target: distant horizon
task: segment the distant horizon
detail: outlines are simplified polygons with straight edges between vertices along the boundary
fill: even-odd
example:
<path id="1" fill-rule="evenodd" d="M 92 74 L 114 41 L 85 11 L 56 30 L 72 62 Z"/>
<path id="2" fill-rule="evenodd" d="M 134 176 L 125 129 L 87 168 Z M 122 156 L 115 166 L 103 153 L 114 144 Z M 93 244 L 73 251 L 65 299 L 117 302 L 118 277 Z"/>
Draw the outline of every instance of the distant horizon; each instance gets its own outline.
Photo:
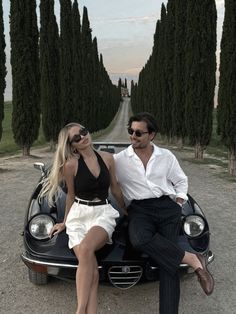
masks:
<path id="1" fill-rule="evenodd" d="M 83 6 L 87 6 L 89 19 L 93 37 L 97 37 L 98 45 L 98 50 L 103 56 L 104 65 L 113 84 L 117 85 L 120 77 L 123 80 L 127 79 L 127 85 L 130 92 L 130 86 L 131 80 L 138 81 L 139 74 L 151 54 L 153 45 L 153 38 L 157 21 L 160 17 L 161 3 L 167 4 L 167 0 L 149 0 L 148 6 L 145 0 L 129 0 L 128 4 L 125 0 L 120 0 L 119 3 L 112 3 L 108 0 L 100 0 L 96 2 L 92 0 L 80 0 L 79 3 L 79 9 L 82 21 Z M 6 83 L 6 87 L 4 95 L 4 101 L 12 101 L 12 84 L 10 58 L 9 18 L 10 1 L 3 1 L 3 6 L 6 48 L 5 50 L 7 59 L 6 64 L 7 70 Z M 223 20 L 224 16 L 224 0 L 216 0 L 217 10 L 217 49 L 216 54 L 217 64 L 219 64 L 219 51 Z M 58 21 L 60 16 L 59 0 L 55 0 L 55 14 Z M 216 73 L 217 83 L 218 85 L 219 70 Z M 39 8 L 37 8 L 38 19 L 39 17 Z M 39 0 L 37 0 L 37 5 L 39 4 Z"/>

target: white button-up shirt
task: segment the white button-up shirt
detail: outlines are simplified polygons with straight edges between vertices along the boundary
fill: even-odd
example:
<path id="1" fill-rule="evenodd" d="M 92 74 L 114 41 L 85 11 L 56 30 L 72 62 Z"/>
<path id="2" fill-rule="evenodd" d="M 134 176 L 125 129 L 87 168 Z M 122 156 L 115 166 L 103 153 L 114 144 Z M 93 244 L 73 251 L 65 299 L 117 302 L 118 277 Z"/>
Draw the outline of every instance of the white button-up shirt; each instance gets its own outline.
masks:
<path id="1" fill-rule="evenodd" d="M 145 169 L 145 168 L 141 160 L 134 151 L 132 145 L 114 156 L 116 167 L 116 175 L 124 196 L 127 201 L 154 198 L 158 198 L 164 195 L 169 195 L 172 199 L 176 199 L 178 197 L 187 200 L 188 181 L 176 158 L 173 153 L 166 149 L 164 149 L 152 144 L 154 149 Z"/>

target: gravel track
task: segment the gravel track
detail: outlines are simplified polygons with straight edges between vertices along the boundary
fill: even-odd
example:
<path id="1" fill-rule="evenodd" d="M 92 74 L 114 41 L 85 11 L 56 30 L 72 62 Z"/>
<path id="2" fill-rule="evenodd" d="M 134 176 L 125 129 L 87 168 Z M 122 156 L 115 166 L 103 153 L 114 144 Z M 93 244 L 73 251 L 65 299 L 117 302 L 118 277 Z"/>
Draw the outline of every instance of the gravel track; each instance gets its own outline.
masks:
<path id="1" fill-rule="evenodd" d="M 21 261 L 20 257 L 23 247 L 21 234 L 23 226 L 24 214 L 31 193 L 39 177 L 38 171 L 34 170 L 32 164 L 36 161 L 50 162 L 52 154 L 45 149 L 32 150 L 34 157 L 24 158 L 17 156 L 0 158 L 0 178 L 1 182 L 0 197 L 0 228 L 1 232 L 0 251 L 0 313 L 19 314 L 39 314 L 44 313 L 59 314 L 75 313 L 76 304 L 75 283 L 52 279 L 47 286 L 34 286 L 28 280 L 27 269 Z M 212 235 L 211 247 L 215 255 L 215 261 L 209 266 L 215 278 L 215 290 L 212 296 L 208 297 L 204 295 L 194 275 L 182 277 L 181 284 L 180 314 L 236 314 L 236 227 L 236 214 L 235 210 L 236 198 L 236 185 L 220 178 L 208 165 L 199 165 L 185 161 L 185 154 L 173 151 L 179 159 L 184 170 L 189 178 L 190 193 L 204 210 L 211 228 Z M 128 314 L 158 313 L 158 282 L 152 282 L 138 285 L 126 291 L 121 291 L 107 284 L 101 284 L 99 290 L 99 314 Z M 126 134 L 128 107 L 128 100 L 125 100 L 114 129 L 108 137 L 102 137 L 97 140 L 126 141 L 128 138 Z"/>

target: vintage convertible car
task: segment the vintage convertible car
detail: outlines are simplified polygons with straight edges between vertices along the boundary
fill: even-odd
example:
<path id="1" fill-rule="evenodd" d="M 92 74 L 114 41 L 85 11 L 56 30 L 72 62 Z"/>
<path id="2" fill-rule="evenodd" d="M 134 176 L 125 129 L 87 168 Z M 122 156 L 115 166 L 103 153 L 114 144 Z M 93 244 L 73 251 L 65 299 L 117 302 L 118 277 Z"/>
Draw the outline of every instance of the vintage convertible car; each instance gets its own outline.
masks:
<path id="1" fill-rule="evenodd" d="M 23 234 L 25 250 L 21 256 L 25 264 L 28 268 L 29 276 L 29 280 L 33 283 L 38 285 L 47 283 L 50 276 L 67 279 L 74 279 L 78 263 L 73 251 L 68 248 L 68 238 L 65 231 L 51 238 L 48 235 L 50 230 L 55 223 L 63 221 L 66 193 L 66 188 L 62 186 L 62 192 L 60 198 L 56 201 L 55 206 L 50 207 L 45 199 L 39 200 L 38 196 L 42 186 L 42 179 L 47 175 L 50 168 L 47 169 L 43 163 L 35 163 L 34 167 L 41 170 L 41 177 L 30 199 L 28 207 L 26 211 Z M 122 289 L 126 289 L 131 287 L 141 280 L 158 280 L 158 265 L 145 254 L 141 254 L 133 249 L 130 243 L 127 230 L 128 224 L 127 217 L 121 214 L 113 236 L 113 244 L 106 246 L 97 252 L 97 256 L 101 281 L 109 281 L 116 287 Z M 182 209 L 182 227 L 179 236 L 179 244 L 184 250 L 201 253 L 205 255 L 209 264 L 215 258 L 209 247 L 210 239 L 210 232 L 208 223 L 203 212 L 195 200 L 188 194 L 189 199 Z M 107 150 L 111 152 L 117 152 L 129 145 L 126 143 L 101 143 L 95 143 L 95 148 L 99 150 Z M 179 269 L 185 272 L 189 272 L 192 270 L 185 264 L 181 264 Z M 113 198 L 110 197 L 113 206 L 119 210 Z"/>

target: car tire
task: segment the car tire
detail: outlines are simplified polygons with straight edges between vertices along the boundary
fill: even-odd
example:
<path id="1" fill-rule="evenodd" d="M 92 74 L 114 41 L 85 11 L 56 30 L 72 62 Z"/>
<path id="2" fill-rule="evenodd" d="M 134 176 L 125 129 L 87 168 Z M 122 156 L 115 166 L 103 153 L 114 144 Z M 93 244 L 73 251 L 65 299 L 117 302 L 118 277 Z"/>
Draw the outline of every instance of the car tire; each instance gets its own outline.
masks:
<path id="1" fill-rule="evenodd" d="M 46 285 L 48 282 L 48 275 L 44 273 L 42 273 L 36 272 L 30 269 L 28 269 L 29 279 L 30 282 L 36 285 Z"/>

